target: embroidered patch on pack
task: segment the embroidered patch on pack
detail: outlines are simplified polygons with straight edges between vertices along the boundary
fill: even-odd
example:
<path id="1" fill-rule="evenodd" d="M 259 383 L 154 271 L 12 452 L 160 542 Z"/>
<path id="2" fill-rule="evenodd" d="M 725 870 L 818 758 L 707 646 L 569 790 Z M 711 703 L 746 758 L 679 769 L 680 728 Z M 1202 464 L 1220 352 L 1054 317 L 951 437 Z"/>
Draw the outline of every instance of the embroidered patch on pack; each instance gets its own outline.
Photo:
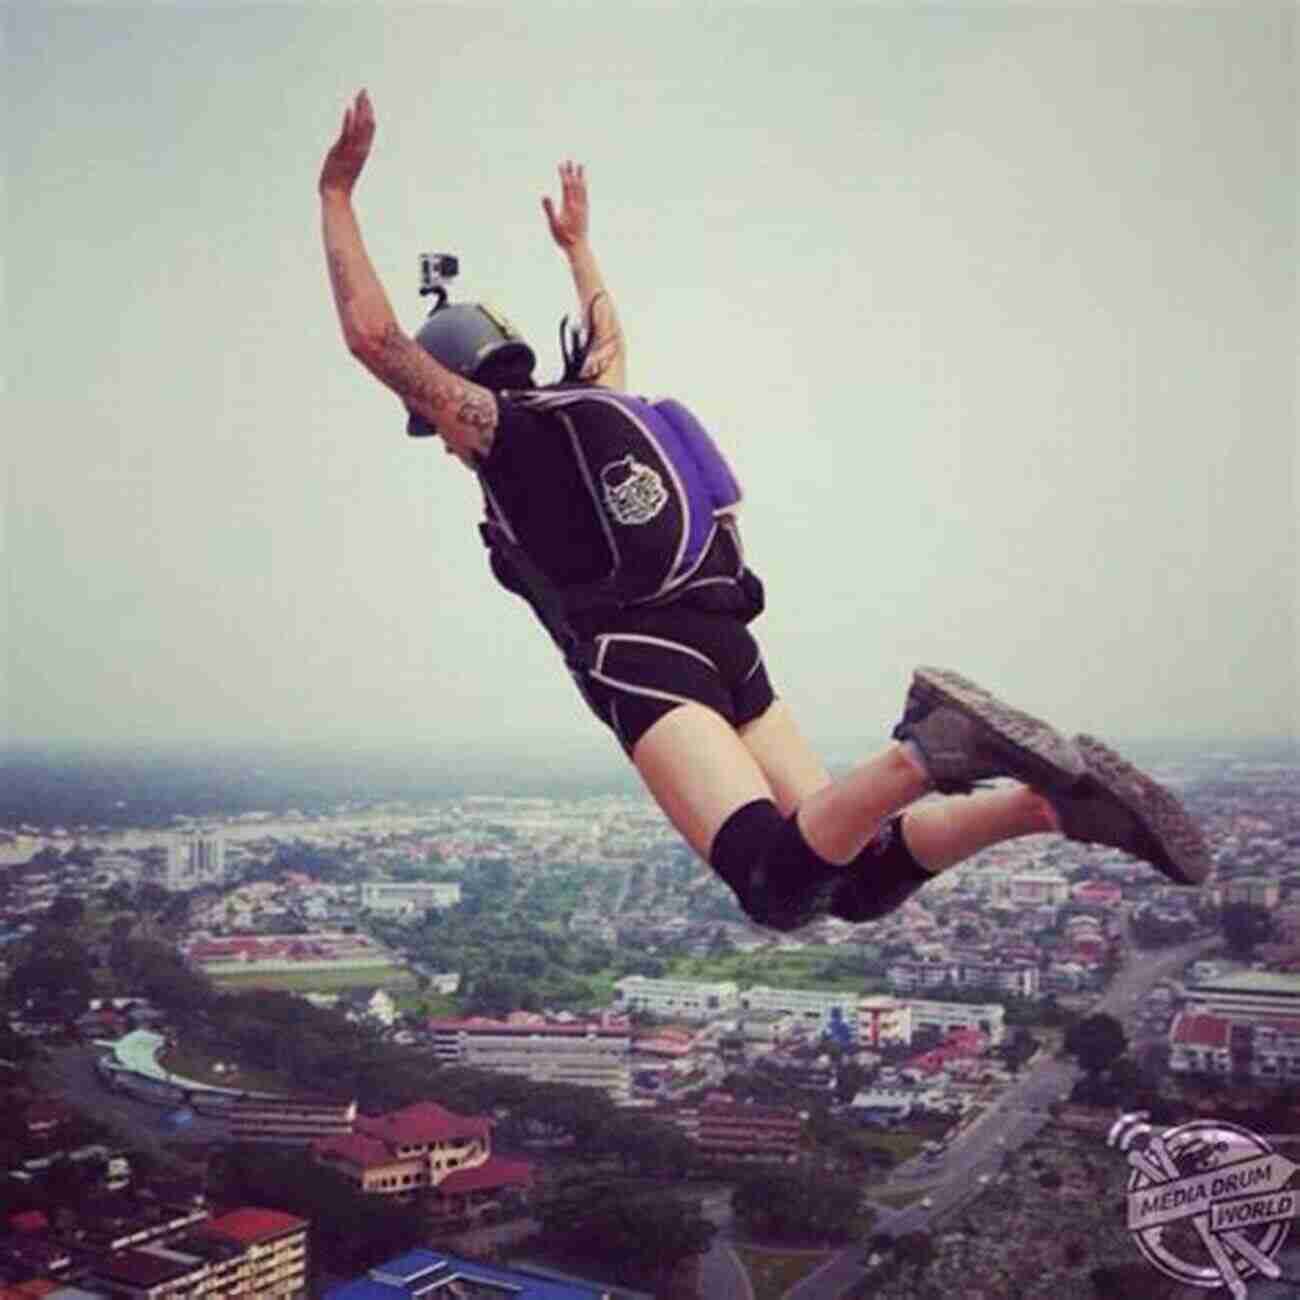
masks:
<path id="1" fill-rule="evenodd" d="M 625 525 L 636 525 L 648 523 L 661 513 L 669 499 L 669 494 L 659 474 L 651 467 L 635 460 L 629 455 L 605 465 L 599 472 L 605 505 L 616 522 Z"/>

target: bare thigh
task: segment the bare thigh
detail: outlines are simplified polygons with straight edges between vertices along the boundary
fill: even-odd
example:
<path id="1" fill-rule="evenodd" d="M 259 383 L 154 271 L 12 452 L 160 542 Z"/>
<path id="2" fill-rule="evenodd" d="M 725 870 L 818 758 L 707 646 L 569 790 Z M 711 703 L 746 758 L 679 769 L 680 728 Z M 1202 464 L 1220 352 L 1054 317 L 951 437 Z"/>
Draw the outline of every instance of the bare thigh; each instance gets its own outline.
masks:
<path id="1" fill-rule="evenodd" d="M 810 795 L 830 785 L 832 778 L 822 761 L 797 726 L 791 710 L 783 700 L 776 699 L 760 717 L 739 728 L 739 737 L 759 767 L 772 791 L 774 800 L 782 814 L 788 816 Z"/>
<path id="2" fill-rule="evenodd" d="M 687 703 L 663 716 L 648 729 L 633 748 L 632 761 L 656 802 L 699 856 L 708 863 L 714 836 L 734 811 L 757 799 L 773 799 L 773 791 L 759 762 L 729 722 L 717 712 L 697 703 Z"/>

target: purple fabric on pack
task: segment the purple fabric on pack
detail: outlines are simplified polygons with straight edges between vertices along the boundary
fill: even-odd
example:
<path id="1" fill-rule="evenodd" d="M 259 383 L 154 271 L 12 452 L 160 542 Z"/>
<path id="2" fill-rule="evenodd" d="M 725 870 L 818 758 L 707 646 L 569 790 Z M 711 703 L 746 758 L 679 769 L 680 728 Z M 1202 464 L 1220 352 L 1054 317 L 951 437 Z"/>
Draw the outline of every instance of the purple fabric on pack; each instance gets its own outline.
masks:
<path id="1" fill-rule="evenodd" d="M 739 484 L 708 433 L 690 411 L 672 398 L 647 404 L 637 403 L 644 418 L 648 411 L 650 417 L 647 422 L 680 476 L 687 497 L 689 526 L 687 542 L 678 567 L 679 572 L 688 571 L 700 557 L 713 534 L 715 514 L 718 510 L 737 504 L 741 496 Z"/>

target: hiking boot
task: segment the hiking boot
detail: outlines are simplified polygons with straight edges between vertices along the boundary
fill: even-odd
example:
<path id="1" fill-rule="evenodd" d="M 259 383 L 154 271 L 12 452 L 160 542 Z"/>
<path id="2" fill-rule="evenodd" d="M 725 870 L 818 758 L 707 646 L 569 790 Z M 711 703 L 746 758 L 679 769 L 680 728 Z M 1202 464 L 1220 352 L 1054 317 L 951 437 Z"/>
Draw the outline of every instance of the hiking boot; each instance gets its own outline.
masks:
<path id="1" fill-rule="evenodd" d="M 1072 840 L 1115 848 L 1149 863 L 1177 885 L 1198 885 L 1204 881 L 1213 866 L 1210 851 L 1199 828 L 1175 795 L 1095 738 L 1080 734 L 1074 743 L 1086 762 L 1087 773 L 1071 791 L 1048 795 L 1065 835 Z"/>
<path id="2" fill-rule="evenodd" d="M 957 672 L 921 666 L 915 671 L 902 718 L 892 733 L 895 740 L 912 742 L 918 749 L 936 789 L 942 793 L 969 793 L 979 781 L 1009 776 L 1045 793 L 1068 790 L 1085 773 L 1084 761 L 1072 743 L 1045 722 L 1011 708 Z"/>

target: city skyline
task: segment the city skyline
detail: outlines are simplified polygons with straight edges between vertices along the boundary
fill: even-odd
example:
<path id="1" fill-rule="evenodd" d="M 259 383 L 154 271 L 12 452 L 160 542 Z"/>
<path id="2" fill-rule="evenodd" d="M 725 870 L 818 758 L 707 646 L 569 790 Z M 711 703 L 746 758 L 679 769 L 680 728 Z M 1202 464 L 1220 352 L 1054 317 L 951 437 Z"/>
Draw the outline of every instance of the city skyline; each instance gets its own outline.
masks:
<path id="1" fill-rule="evenodd" d="M 883 745 L 915 663 L 947 663 L 1068 730 L 1159 741 L 1296 740 L 1298 723 L 1295 408 L 1295 17 L 1291 9 L 1030 11 L 1022 7 L 585 12 L 557 7 L 510 15 L 472 5 L 401 11 L 205 4 L 84 10 L 38 2 L 5 15 L 12 102 L 10 261 L 9 469 L 3 740 L 12 751 L 204 749 L 424 756 L 433 764 L 601 773 L 625 781 L 618 749 L 586 711 L 540 627 L 487 577 L 473 482 L 436 447 L 407 440 L 399 406 L 350 361 L 337 334 L 319 249 L 315 175 L 349 96 L 368 85 L 380 120 L 375 155 L 356 197 L 366 241 L 402 323 L 417 326 L 416 254 L 435 247 L 462 255 L 455 295 L 498 302 L 525 331 L 552 377 L 555 323 L 574 303 L 539 207 L 564 156 L 588 163 L 594 239 L 629 333 L 632 387 L 681 397 L 712 427 L 745 483 L 744 539 L 771 600 L 756 628 L 775 683 L 814 740 L 839 762 Z"/>

